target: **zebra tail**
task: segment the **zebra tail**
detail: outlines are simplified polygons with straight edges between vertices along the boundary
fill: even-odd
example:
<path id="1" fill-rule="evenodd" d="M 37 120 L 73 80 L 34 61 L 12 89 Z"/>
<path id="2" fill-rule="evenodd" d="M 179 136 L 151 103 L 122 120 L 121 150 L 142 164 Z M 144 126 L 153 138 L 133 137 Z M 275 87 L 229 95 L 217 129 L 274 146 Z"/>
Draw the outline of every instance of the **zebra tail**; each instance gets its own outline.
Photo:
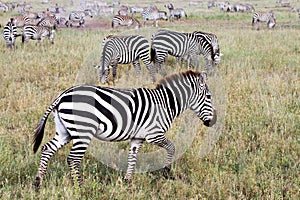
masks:
<path id="1" fill-rule="evenodd" d="M 49 115 L 52 111 L 60 102 L 60 95 L 48 108 L 44 114 L 43 117 L 36 127 L 34 131 L 33 146 L 33 152 L 36 153 L 43 139 L 45 126 Z"/>
<path id="2" fill-rule="evenodd" d="M 150 61 L 153 62 L 155 61 L 156 52 L 155 51 L 152 47 L 151 49 L 150 56 Z"/>

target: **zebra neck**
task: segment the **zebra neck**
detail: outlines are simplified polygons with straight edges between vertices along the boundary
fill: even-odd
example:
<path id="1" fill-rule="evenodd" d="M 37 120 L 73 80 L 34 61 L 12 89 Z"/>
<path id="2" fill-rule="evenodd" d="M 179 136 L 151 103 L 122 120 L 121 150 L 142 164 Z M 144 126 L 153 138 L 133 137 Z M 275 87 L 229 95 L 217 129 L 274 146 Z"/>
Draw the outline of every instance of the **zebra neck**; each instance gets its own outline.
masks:
<path id="1" fill-rule="evenodd" d="M 173 118 L 177 117 L 177 116 L 185 110 L 187 109 L 187 101 L 184 97 L 183 99 L 180 91 L 176 90 L 174 90 L 174 88 L 167 87 L 165 86 L 161 86 L 158 90 L 162 97 L 162 102 L 161 103 L 165 104 L 167 108 L 172 115 Z"/>

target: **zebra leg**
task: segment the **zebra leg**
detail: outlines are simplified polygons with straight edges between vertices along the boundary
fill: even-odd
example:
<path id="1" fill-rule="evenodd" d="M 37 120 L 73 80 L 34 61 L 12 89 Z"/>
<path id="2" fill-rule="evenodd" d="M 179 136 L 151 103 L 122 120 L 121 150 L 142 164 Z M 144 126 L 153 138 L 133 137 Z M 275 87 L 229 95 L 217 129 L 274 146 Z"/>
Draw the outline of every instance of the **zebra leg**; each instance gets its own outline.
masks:
<path id="1" fill-rule="evenodd" d="M 143 140 L 137 139 L 132 139 L 130 142 L 130 148 L 128 158 L 128 165 L 125 178 L 125 181 L 129 183 L 131 182 L 132 173 L 133 173 L 135 165 L 136 165 L 137 157 L 138 152 L 143 142 Z"/>
<path id="2" fill-rule="evenodd" d="M 138 59 L 136 60 L 135 61 L 134 59 L 133 64 L 135 68 L 136 73 L 139 74 L 141 70 L 141 67 Z"/>
<path id="3" fill-rule="evenodd" d="M 79 168 L 81 161 L 90 143 L 91 139 L 92 138 L 86 137 L 84 139 L 79 137 L 73 140 L 73 145 L 69 155 L 68 154 L 67 161 L 68 165 L 69 165 L 71 176 L 74 182 L 74 184 L 78 184 L 80 186 L 82 183 L 81 172 L 80 174 Z"/>
<path id="4" fill-rule="evenodd" d="M 163 135 L 157 135 L 153 136 L 150 135 L 146 137 L 146 141 L 151 144 L 158 145 L 158 146 L 163 148 L 167 150 L 167 155 L 164 168 L 167 172 L 169 172 L 171 168 L 171 164 L 174 156 L 175 151 L 175 147 L 173 143 L 169 140 L 162 134 Z"/>
<path id="5" fill-rule="evenodd" d="M 37 189 L 41 184 L 42 180 L 45 175 L 47 168 L 49 159 L 62 147 L 70 141 L 71 139 L 70 135 L 65 128 L 61 122 L 58 116 L 57 111 L 53 110 L 54 117 L 56 130 L 56 134 L 54 138 L 43 146 L 41 151 L 40 166 L 39 165 L 38 173 L 35 179 L 35 185 Z"/>
<path id="6" fill-rule="evenodd" d="M 112 71 L 113 79 L 113 84 L 115 84 L 115 81 L 117 73 L 117 64 L 114 64 L 112 67 L 113 73 Z"/>
<path id="7" fill-rule="evenodd" d="M 110 69 L 105 69 L 103 73 L 100 67 L 100 80 L 102 84 L 104 84 L 108 82 L 108 77 Z"/>
<path id="8" fill-rule="evenodd" d="M 152 82 L 155 83 L 156 81 L 154 72 L 153 65 L 151 64 L 147 65 L 146 65 L 148 70 L 149 70 L 150 75 L 152 79 Z"/>

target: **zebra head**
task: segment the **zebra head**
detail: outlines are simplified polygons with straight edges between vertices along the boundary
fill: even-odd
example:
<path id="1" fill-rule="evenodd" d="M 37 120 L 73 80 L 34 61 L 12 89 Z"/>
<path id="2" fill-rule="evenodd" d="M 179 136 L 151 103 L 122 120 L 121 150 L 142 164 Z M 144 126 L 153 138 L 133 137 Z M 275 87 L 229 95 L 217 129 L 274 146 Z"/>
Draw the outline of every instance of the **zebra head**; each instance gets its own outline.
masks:
<path id="1" fill-rule="evenodd" d="M 276 24 L 276 16 L 275 15 L 272 11 L 268 14 L 270 15 L 269 19 L 268 24 L 269 29 L 274 28 Z"/>
<path id="2" fill-rule="evenodd" d="M 195 79 L 194 78 L 195 85 L 191 86 L 196 88 L 193 96 L 191 97 L 190 102 L 190 109 L 194 111 L 197 116 L 203 121 L 204 125 L 210 127 L 214 125 L 216 123 L 217 117 L 216 111 L 213 104 L 211 94 L 208 87 L 206 83 L 207 78 L 207 74 L 204 72 L 200 72 L 202 73 L 195 74 L 197 75 Z"/>
<path id="3" fill-rule="evenodd" d="M 85 9 L 84 12 L 85 16 L 90 16 L 92 18 L 93 17 L 92 10 L 90 9 Z"/>

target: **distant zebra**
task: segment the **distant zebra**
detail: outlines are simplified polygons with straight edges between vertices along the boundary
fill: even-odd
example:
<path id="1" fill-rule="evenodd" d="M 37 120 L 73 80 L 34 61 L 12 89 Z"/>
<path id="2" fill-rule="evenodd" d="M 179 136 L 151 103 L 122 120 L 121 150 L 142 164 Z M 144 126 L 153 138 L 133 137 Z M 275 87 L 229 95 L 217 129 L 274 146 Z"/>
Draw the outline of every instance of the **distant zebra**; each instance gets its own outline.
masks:
<path id="1" fill-rule="evenodd" d="M 126 64 L 133 63 L 135 68 L 136 72 L 140 72 L 141 68 L 139 60 L 140 58 L 146 66 L 149 71 L 154 83 L 155 81 L 154 75 L 152 71 L 152 66 L 149 57 L 150 47 L 149 43 L 145 37 L 138 35 L 132 35 L 130 36 L 109 36 L 105 38 L 102 43 L 103 47 L 102 53 L 100 61 L 100 66 L 96 67 L 100 69 L 100 79 L 103 84 L 107 82 L 110 66 L 112 64 L 113 74 L 113 79 L 114 81 L 116 76 L 117 70 L 117 64 Z"/>
<path id="2" fill-rule="evenodd" d="M 173 5 L 174 4 L 169 3 L 164 6 L 169 10 L 170 15 L 169 18 L 171 22 L 174 21 L 174 16 L 178 21 L 178 19 L 183 18 L 187 18 L 187 15 L 185 11 L 183 11 L 185 10 L 181 8 L 177 8 L 175 9 Z"/>
<path id="3" fill-rule="evenodd" d="M 158 69 L 162 69 L 162 65 L 167 58 L 168 54 L 174 56 L 178 58 L 187 58 L 188 66 L 189 68 L 192 59 L 196 56 L 202 54 L 206 61 L 205 69 L 210 70 L 209 66 L 214 66 L 220 63 L 222 53 L 220 53 L 218 41 L 216 35 L 213 34 L 196 31 L 192 33 L 181 33 L 173 31 L 165 30 L 160 30 L 152 35 L 151 54 L 151 59 L 154 63 L 154 67 L 158 72 Z M 167 73 L 163 72 L 164 76 Z"/>
<path id="4" fill-rule="evenodd" d="M 205 126 L 213 126 L 218 118 L 214 107 L 209 89 L 206 83 L 207 74 L 193 71 L 187 71 L 167 77 L 159 82 L 155 89 L 141 88 L 125 89 L 117 89 L 105 87 L 86 85 L 76 86 L 68 89 L 58 96 L 48 108 L 34 131 L 33 152 L 37 151 L 43 139 L 45 126 L 48 116 L 53 112 L 56 131 L 54 138 L 42 146 L 40 164 L 35 181 L 36 188 L 40 187 L 42 181 L 46 173 L 49 160 L 57 151 L 68 143 L 73 140 L 72 148 L 67 160 L 73 180 L 81 185 L 82 181 L 81 174 L 79 168 L 82 159 L 93 137 L 103 141 L 113 142 L 130 140 L 130 146 L 127 169 L 125 180 L 130 183 L 137 159 L 137 155 L 141 146 L 144 141 L 166 149 L 167 153 L 164 170 L 169 172 L 175 151 L 175 146 L 165 135 L 171 126 L 176 117 L 187 109 L 191 109 L 196 115 L 203 122 Z"/>
<path id="5" fill-rule="evenodd" d="M 132 6 L 129 8 L 131 15 L 132 15 L 136 13 L 142 13 L 143 12 L 145 8 L 142 7 Z"/>
<path id="6" fill-rule="evenodd" d="M 3 38 L 5 39 L 7 48 L 14 49 L 15 45 L 16 36 L 17 37 L 21 35 L 17 32 L 17 28 L 14 23 L 14 19 L 12 17 L 9 22 L 5 25 L 2 33 Z"/>
<path id="7" fill-rule="evenodd" d="M 267 25 L 269 29 L 274 28 L 276 24 L 276 18 L 274 13 L 272 12 L 255 12 L 253 15 L 252 22 L 252 26 L 257 25 L 257 30 L 258 28 L 258 22 L 267 22 Z"/>
<path id="8" fill-rule="evenodd" d="M 31 23 L 31 19 L 29 17 L 25 16 L 18 16 L 14 18 L 13 21 L 13 22 L 16 26 L 16 27 L 20 28 L 24 27 L 24 26 L 29 24 Z"/>
<path id="9" fill-rule="evenodd" d="M 84 18 L 87 16 L 93 17 L 92 12 L 90 9 L 87 9 L 83 11 L 72 11 L 69 15 L 69 20 L 70 26 L 72 26 L 72 22 L 79 22 L 79 26 L 83 26 L 85 22 Z"/>
<path id="10" fill-rule="evenodd" d="M 286 7 L 290 7 L 290 0 L 278 0 L 275 2 L 281 5 L 279 6 Z"/>
<path id="11" fill-rule="evenodd" d="M 55 30 L 50 30 L 52 29 L 48 27 L 38 26 L 31 25 L 27 25 L 23 27 L 22 34 L 22 43 L 23 43 L 31 39 L 34 40 L 38 40 L 42 41 L 47 37 L 49 37 L 50 42 L 53 44 L 54 42 L 54 36 Z"/>
<path id="12" fill-rule="evenodd" d="M 56 30 L 57 25 L 58 23 L 57 19 L 53 16 L 47 16 L 43 18 L 42 18 L 37 25 L 37 26 L 41 26 L 48 27 L 52 29 Z"/>
<path id="13" fill-rule="evenodd" d="M 168 20 L 167 13 L 164 11 L 160 11 L 156 9 L 150 8 L 148 8 L 144 10 L 141 15 L 142 15 L 143 21 L 143 26 L 147 25 L 146 24 L 146 21 L 150 20 L 153 21 L 153 26 L 157 27 L 158 26 L 158 22 L 156 22 L 160 19 Z"/>
<path id="14" fill-rule="evenodd" d="M 129 27 L 133 25 L 135 29 L 139 29 L 140 27 L 140 23 L 136 18 L 129 16 L 124 16 L 116 15 L 112 20 L 112 28 L 114 29 L 118 27 L 119 26 L 125 26 Z"/>

